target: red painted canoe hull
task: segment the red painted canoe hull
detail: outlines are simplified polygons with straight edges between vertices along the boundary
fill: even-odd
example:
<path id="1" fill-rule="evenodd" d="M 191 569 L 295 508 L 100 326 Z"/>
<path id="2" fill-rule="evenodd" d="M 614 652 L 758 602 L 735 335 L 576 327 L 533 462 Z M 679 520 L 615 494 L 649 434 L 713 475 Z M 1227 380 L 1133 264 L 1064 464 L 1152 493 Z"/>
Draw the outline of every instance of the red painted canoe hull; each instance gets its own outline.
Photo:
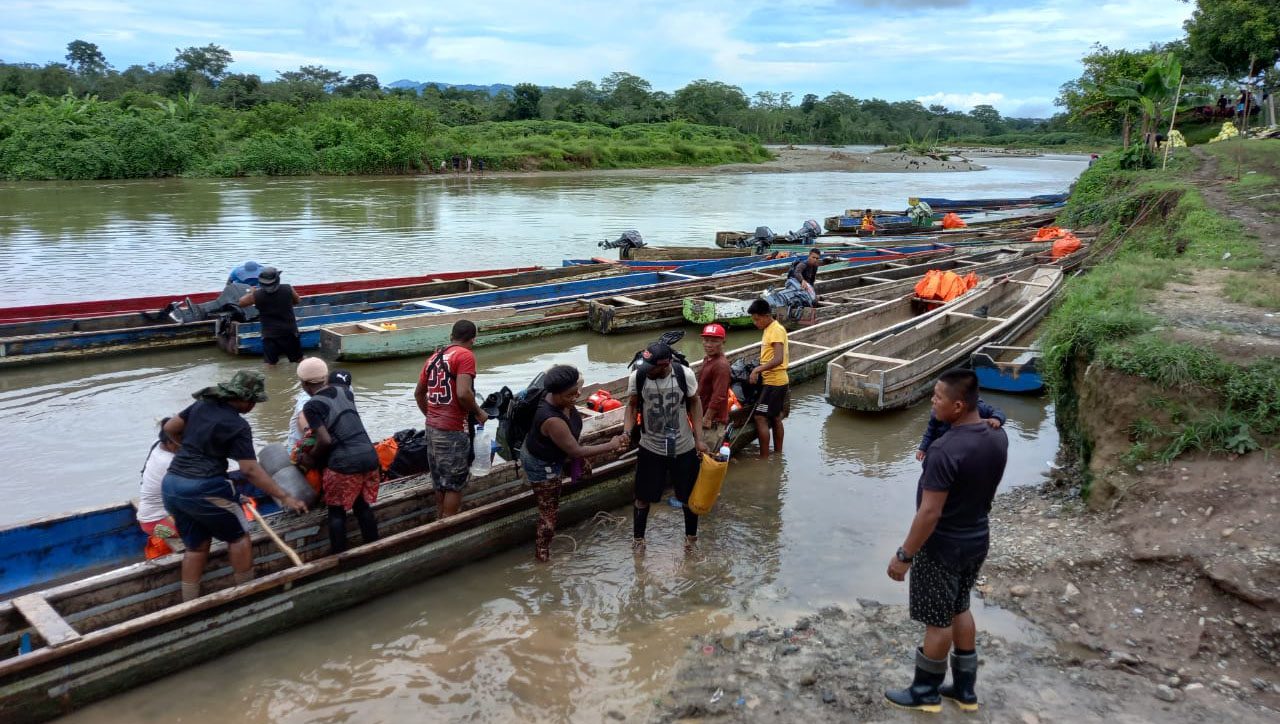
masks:
<path id="1" fill-rule="evenodd" d="M 61 303 L 0 308 L 0 323 L 93 317 L 136 312 L 152 312 L 160 310 L 173 301 L 188 298 L 198 304 L 216 299 L 221 291 L 183 295 L 179 294 L 119 299 Z M 467 271 L 445 272 L 417 276 L 295 285 L 295 290 L 302 296 L 394 287 L 457 279 L 476 278 L 536 270 L 537 266 L 518 267 Z"/>

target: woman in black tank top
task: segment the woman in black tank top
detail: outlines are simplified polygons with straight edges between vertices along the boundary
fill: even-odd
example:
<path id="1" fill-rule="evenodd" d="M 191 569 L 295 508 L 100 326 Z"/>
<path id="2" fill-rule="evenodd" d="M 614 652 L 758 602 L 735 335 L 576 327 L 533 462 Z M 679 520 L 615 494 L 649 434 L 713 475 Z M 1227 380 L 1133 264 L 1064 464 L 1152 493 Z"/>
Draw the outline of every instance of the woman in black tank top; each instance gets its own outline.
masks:
<path id="1" fill-rule="evenodd" d="M 628 441 L 625 436 L 619 435 L 605 443 L 587 446 L 579 445 L 583 419 L 575 404 L 581 395 L 582 379 L 577 369 L 567 365 L 556 365 L 543 376 L 546 393 L 535 414 L 533 423 L 520 452 L 521 466 L 538 502 L 539 516 L 535 541 L 535 559 L 542 562 L 549 561 L 551 540 L 554 536 L 564 464 L 615 451 L 625 451 Z"/>

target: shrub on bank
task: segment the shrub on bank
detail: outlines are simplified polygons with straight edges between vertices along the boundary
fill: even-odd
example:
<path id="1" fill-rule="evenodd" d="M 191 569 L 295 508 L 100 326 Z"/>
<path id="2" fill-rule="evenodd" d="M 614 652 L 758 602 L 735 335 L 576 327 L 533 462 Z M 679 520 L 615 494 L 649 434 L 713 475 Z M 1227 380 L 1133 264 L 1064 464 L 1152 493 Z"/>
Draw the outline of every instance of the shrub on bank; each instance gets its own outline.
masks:
<path id="1" fill-rule="evenodd" d="M 1208 268 L 1255 269 L 1263 261 L 1256 242 L 1246 236 L 1240 224 L 1207 206 L 1191 175 L 1198 164 L 1185 151 L 1173 160 L 1167 172 L 1121 170 L 1119 151 L 1104 156 L 1079 178 L 1062 217 L 1064 225 L 1099 227 L 1095 250 L 1112 257 L 1066 285 L 1061 303 L 1047 318 L 1042 339 L 1045 376 L 1055 403 L 1056 418 L 1065 448 L 1077 455 L 1087 472 L 1093 447 L 1083 431 L 1077 386 L 1087 366 L 1097 364 L 1147 381 L 1157 389 L 1209 398 L 1209 404 L 1169 404 L 1168 424 L 1162 427 L 1146 417 L 1131 433 L 1133 447 L 1126 459 L 1130 463 L 1152 458 L 1168 460 L 1191 450 L 1241 453 L 1258 447 L 1280 431 L 1280 362 L 1271 359 L 1244 365 L 1230 362 L 1208 349 L 1170 340 L 1158 330 L 1161 320 L 1143 308 L 1168 281 Z"/>
<path id="2" fill-rule="evenodd" d="M 610 128 L 599 124 L 555 121 L 492 122 L 452 127 L 441 126 L 432 111 L 407 99 L 339 99 L 303 106 L 269 102 L 240 112 L 201 104 L 197 96 L 157 101 L 140 94 L 109 103 L 90 98 L 32 96 L 22 100 L 0 95 L 0 178 L 19 180 L 128 178 L 186 175 L 200 176 L 397 174 L 437 170 L 442 161 L 469 157 L 491 169 L 518 170 L 592 168 L 627 168 L 765 161 L 771 156 L 756 139 L 731 129 L 676 122 Z"/>

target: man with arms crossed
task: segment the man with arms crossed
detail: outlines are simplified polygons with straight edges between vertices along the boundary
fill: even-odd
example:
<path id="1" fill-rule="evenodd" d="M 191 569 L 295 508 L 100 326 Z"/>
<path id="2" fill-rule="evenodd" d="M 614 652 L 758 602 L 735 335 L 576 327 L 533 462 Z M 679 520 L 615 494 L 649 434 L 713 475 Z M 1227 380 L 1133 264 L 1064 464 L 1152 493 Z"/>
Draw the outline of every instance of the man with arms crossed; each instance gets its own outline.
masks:
<path id="1" fill-rule="evenodd" d="M 970 610 L 970 592 L 977 579 L 988 550 L 989 536 L 988 514 L 1007 461 L 1008 438 L 1003 428 L 994 428 L 981 419 L 978 410 L 979 385 L 975 372 L 956 369 L 943 373 L 934 387 L 931 410 L 939 421 L 952 425 L 948 432 L 930 445 L 918 487 L 916 513 L 907 537 L 889 563 L 888 576 L 901 582 L 910 570 L 909 605 L 911 618 L 927 626 L 923 646 L 917 649 L 914 681 L 908 688 L 884 692 L 889 703 L 898 707 L 933 712 L 940 711 L 943 696 L 954 701 L 962 710 L 972 712 L 978 709 L 975 685 L 977 671 L 976 626 Z M 944 687 L 949 651 L 953 684 Z"/>

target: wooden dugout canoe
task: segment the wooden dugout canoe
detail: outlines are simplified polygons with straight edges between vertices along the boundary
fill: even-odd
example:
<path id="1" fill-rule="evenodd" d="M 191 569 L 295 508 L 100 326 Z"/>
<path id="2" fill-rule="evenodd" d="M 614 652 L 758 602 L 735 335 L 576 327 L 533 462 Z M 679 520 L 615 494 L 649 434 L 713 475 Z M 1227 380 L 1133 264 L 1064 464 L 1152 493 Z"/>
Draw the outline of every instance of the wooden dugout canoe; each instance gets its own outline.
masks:
<path id="1" fill-rule="evenodd" d="M 642 307 L 652 302 L 689 293 L 701 293 L 725 283 L 719 280 L 758 279 L 758 272 L 745 272 L 713 280 L 674 274 L 675 280 L 638 288 L 611 296 L 577 299 L 547 307 L 517 310 L 508 308 L 481 309 L 471 311 L 420 315 L 395 319 L 396 329 L 387 329 L 371 322 L 331 326 L 321 330 L 320 349 L 340 360 L 372 360 L 426 354 L 448 342 L 452 324 L 459 319 L 469 319 L 477 324 L 477 346 L 499 344 L 586 328 L 597 305 L 626 305 Z"/>
<path id="2" fill-rule="evenodd" d="M 120 314 L 0 323 L 0 366 L 37 363 L 203 344 L 216 340 L 217 324 L 215 320 L 181 323 L 153 311 L 133 311 Z M 441 280 L 414 281 L 408 284 L 357 289 L 348 288 L 356 282 L 344 282 L 333 285 L 339 291 L 303 294 L 303 305 L 294 309 L 302 316 L 334 309 L 364 309 L 394 306 L 406 300 L 478 290 L 516 286 L 601 272 L 614 267 L 565 269 L 561 267 L 546 269 L 520 267 L 518 271 L 499 270 L 461 273 L 473 276 L 449 276 Z M 321 287 L 328 285 L 302 285 L 299 289 Z"/>
<path id="3" fill-rule="evenodd" d="M 840 305 L 849 303 L 843 298 L 851 294 L 857 297 L 873 297 L 883 293 L 887 282 L 900 282 L 890 288 L 889 296 L 896 294 L 904 279 L 912 286 L 929 270 L 952 271 L 963 274 L 972 271 L 981 275 L 1003 273 L 1033 263 L 1030 258 L 1049 245 L 1022 249 L 999 249 L 921 261 L 915 265 L 889 264 L 883 268 L 851 275 L 837 276 L 820 273 L 816 288 L 819 294 L 819 321 L 857 310 L 856 306 L 842 312 Z M 735 326 L 749 326 L 751 322 L 747 309 L 763 290 L 747 292 L 731 292 L 699 297 L 687 297 L 682 301 L 684 319 L 693 324 L 708 324 L 714 322 Z M 775 316 L 785 315 L 787 309 L 780 307 L 774 310 Z M 822 303 L 833 298 L 839 298 L 836 304 Z"/>
<path id="4" fill-rule="evenodd" d="M 1063 282 L 1062 268 L 1042 264 L 980 286 L 947 305 L 945 310 L 889 334 L 852 346 L 827 366 L 825 396 L 836 407 L 864 411 L 880 411 L 905 407 L 927 395 L 937 375 L 948 368 L 966 363 L 976 347 L 1001 337 L 1015 335 L 1031 326 L 1042 317 Z"/>
<path id="5" fill-rule="evenodd" d="M 687 295 L 645 301 L 639 304 L 613 298 L 604 298 L 591 302 L 589 326 L 595 331 L 606 334 L 698 322 L 691 319 L 685 312 Z M 878 270 L 914 266 L 950 256 L 954 251 L 950 247 L 930 246 L 912 247 L 902 253 L 886 253 L 882 250 L 874 250 L 876 254 L 845 257 L 838 257 L 829 264 L 824 264 L 818 284 L 833 284 L 837 280 Z M 785 278 L 776 271 L 757 271 L 755 276 L 734 274 L 716 277 L 716 283 L 712 288 L 718 293 L 760 291 L 768 287 L 781 284 Z"/>

